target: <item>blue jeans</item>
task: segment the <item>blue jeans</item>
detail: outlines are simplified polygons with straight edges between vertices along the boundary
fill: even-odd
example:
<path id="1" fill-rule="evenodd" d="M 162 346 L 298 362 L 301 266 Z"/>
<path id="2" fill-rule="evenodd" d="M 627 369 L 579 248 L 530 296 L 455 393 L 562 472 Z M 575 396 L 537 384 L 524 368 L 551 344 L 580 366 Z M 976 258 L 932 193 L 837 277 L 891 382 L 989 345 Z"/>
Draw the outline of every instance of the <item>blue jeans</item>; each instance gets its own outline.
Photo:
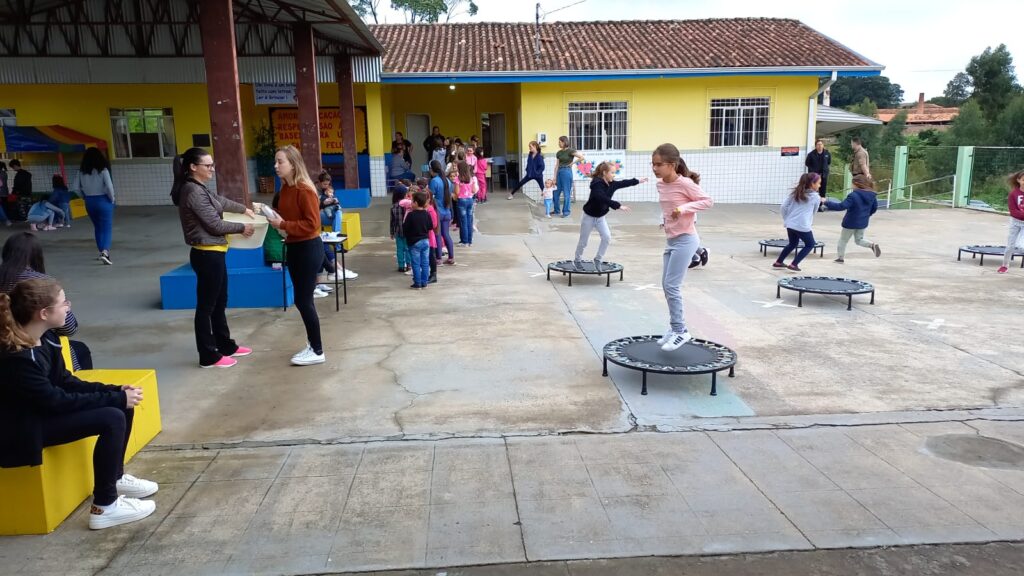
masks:
<path id="1" fill-rule="evenodd" d="M 100 252 L 109 251 L 112 239 L 112 223 L 113 219 L 114 205 L 110 198 L 105 195 L 98 195 L 96 196 L 86 196 L 85 199 L 86 210 L 94 226 L 94 236 L 97 247 Z"/>
<path id="2" fill-rule="evenodd" d="M 422 239 L 409 247 L 411 253 L 414 283 L 416 286 L 425 287 L 429 281 L 430 269 L 430 248 L 428 239 Z"/>
<path id="3" fill-rule="evenodd" d="M 321 226 L 330 226 L 334 231 L 339 232 L 341 231 L 341 223 L 340 210 L 338 206 L 331 206 L 320 211 L 321 217 Z"/>
<path id="4" fill-rule="evenodd" d="M 567 217 L 570 213 L 570 206 L 572 189 L 573 183 L 571 167 L 562 167 L 558 169 L 556 177 L 556 188 L 553 193 L 554 214 L 559 214 L 560 205 L 559 204 L 560 198 L 564 192 L 561 208 L 561 213 Z"/>
<path id="5" fill-rule="evenodd" d="M 442 259 L 442 246 L 447 247 L 449 259 L 454 260 L 454 244 L 450 232 L 452 218 L 452 214 L 450 210 L 439 211 L 439 223 L 440 239 L 436 251 L 436 259 Z"/>
<path id="6" fill-rule="evenodd" d="M 460 225 L 459 229 L 460 237 L 460 242 L 471 246 L 473 238 L 473 215 L 475 202 L 473 198 L 459 198 L 457 206 L 460 218 Z"/>
<path id="7" fill-rule="evenodd" d="M 799 242 L 803 240 L 804 246 L 797 254 L 792 263 L 794 266 L 798 266 L 801 261 L 811 252 L 814 250 L 815 240 L 811 231 L 803 232 L 787 228 L 788 240 L 787 246 L 785 246 L 776 262 L 784 263 L 785 258 L 797 247 Z"/>

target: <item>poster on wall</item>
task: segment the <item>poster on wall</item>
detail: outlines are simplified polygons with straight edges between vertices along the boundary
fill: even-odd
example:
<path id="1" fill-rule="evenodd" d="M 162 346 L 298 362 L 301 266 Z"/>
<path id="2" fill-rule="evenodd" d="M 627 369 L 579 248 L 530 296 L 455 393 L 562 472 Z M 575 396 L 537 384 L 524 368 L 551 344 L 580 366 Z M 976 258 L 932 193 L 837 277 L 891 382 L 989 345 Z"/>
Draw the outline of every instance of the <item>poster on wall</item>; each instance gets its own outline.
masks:
<path id="1" fill-rule="evenodd" d="M 297 104 L 296 93 L 296 85 L 287 83 L 254 83 L 255 105 L 293 104 Z"/>
<path id="2" fill-rule="evenodd" d="M 276 108 L 270 110 L 271 124 L 275 139 L 275 145 L 279 147 L 289 145 L 300 147 L 300 138 L 297 108 Z M 321 148 L 322 154 L 340 154 L 344 151 L 342 141 L 341 120 L 339 110 L 335 108 L 320 108 L 319 113 Z M 357 152 L 365 151 L 367 147 L 367 137 L 366 114 L 365 108 L 355 107 L 356 143 Z"/>
<path id="3" fill-rule="evenodd" d="M 585 158 L 583 162 L 575 162 L 573 165 L 573 175 L 575 180 L 588 179 L 592 177 L 593 171 L 600 163 L 606 161 L 612 164 L 614 174 L 618 177 L 624 165 L 625 153 L 620 151 L 592 151 L 594 152 L 581 151 Z"/>

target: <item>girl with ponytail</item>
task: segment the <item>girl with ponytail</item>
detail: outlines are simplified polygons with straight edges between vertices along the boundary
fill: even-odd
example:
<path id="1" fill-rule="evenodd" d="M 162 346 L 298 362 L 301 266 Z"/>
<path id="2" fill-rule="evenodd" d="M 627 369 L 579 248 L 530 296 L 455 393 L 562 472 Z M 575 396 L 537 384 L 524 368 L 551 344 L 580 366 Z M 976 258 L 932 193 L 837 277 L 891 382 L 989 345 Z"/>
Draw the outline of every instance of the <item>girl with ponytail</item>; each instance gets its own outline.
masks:
<path id="1" fill-rule="evenodd" d="M 159 491 L 156 483 L 124 474 L 123 465 L 125 452 L 131 431 L 134 409 L 143 399 L 143 389 L 130 386 L 116 386 L 82 381 L 70 373 L 65 367 L 59 344 L 52 341 L 46 332 L 63 326 L 71 306 L 63 290 L 54 279 L 43 278 L 20 281 L 9 294 L 0 294 L 0 371 L 4 376 L 0 396 L 0 467 L 36 466 L 42 464 L 43 447 L 64 444 L 92 436 L 98 436 L 93 455 L 94 470 L 94 496 L 88 523 L 91 529 L 102 529 L 143 519 L 155 511 L 155 502 L 142 499 Z"/>
<path id="2" fill-rule="evenodd" d="M 788 236 L 788 243 L 772 266 L 776 268 L 787 268 L 794 271 L 800 271 L 799 264 L 808 254 L 814 250 L 815 240 L 811 229 L 815 212 L 820 208 L 822 201 L 818 192 L 822 182 L 821 176 L 817 173 L 809 172 L 802 175 L 796 187 L 786 198 L 781 206 L 781 211 Z M 798 252 L 791 264 L 787 266 L 784 262 L 786 257 L 797 248 L 800 241 L 804 242 L 804 247 Z"/>
<path id="3" fill-rule="evenodd" d="M 658 147 L 652 155 L 652 169 L 658 179 L 657 186 L 667 239 L 663 259 L 663 288 L 670 314 L 670 329 L 657 341 L 665 351 L 675 351 L 693 338 L 687 329 L 684 318 L 681 288 L 687 269 L 700 245 L 700 240 L 695 225 L 695 213 L 713 206 L 713 200 L 699 187 L 700 175 L 688 169 L 676 146 L 666 143 Z"/>

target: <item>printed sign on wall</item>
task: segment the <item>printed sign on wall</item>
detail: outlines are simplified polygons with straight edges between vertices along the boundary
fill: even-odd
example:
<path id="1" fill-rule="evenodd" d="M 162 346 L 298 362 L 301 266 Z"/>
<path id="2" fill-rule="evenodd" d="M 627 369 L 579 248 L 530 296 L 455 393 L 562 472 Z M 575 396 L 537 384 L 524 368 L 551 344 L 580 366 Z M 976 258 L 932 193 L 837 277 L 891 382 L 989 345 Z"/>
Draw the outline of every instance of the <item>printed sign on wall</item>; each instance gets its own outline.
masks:
<path id="1" fill-rule="evenodd" d="M 275 138 L 275 143 L 278 147 L 288 145 L 300 147 L 300 137 L 298 119 L 298 110 L 294 108 L 277 108 L 270 111 L 271 123 Z M 321 150 L 322 154 L 343 154 L 342 134 L 340 114 L 338 108 L 320 108 L 319 115 Z M 358 107 L 355 110 L 356 136 L 356 143 L 357 153 L 367 149 L 367 128 L 364 108 Z"/>
<path id="2" fill-rule="evenodd" d="M 296 85 L 287 83 L 254 83 L 255 104 L 260 105 L 289 104 L 293 105 L 297 103 L 296 94 Z"/>

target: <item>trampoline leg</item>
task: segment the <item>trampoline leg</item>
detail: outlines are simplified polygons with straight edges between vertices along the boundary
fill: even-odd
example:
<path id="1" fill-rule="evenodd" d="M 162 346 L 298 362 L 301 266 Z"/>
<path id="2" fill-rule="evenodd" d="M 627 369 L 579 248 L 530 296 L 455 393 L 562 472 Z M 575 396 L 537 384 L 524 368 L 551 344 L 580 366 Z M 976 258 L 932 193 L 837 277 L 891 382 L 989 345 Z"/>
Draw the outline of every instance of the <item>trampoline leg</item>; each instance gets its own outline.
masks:
<path id="1" fill-rule="evenodd" d="M 642 371 L 642 389 L 641 393 L 642 395 L 646 395 L 648 394 L 647 389 L 647 373 L 646 371 Z"/>
<path id="2" fill-rule="evenodd" d="M 984 262 L 984 254 L 981 254 L 980 263 L 979 261 L 979 266 L 983 266 Z"/>
<path id="3" fill-rule="evenodd" d="M 962 251 L 963 250 L 958 250 L 958 255 L 957 260 L 960 261 L 961 261 Z"/>
<path id="4" fill-rule="evenodd" d="M 624 275 L 624 270 L 620 270 L 620 282 L 623 281 Z M 1022 267 L 1024 267 L 1024 260 L 1022 260 Z"/>
<path id="5" fill-rule="evenodd" d="M 603 360 L 603 371 L 602 376 L 606 377 L 608 376 L 607 365 L 607 360 L 606 356 Z"/>
<path id="6" fill-rule="evenodd" d="M 735 375 L 734 366 L 731 366 L 730 369 L 728 376 L 731 378 L 736 376 Z"/>
<path id="7" fill-rule="evenodd" d="M 873 305 L 875 304 L 875 293 L 873 290 L 871 293 L 871 297 L 870 304 Z"/>
<path id="8" fill-rule="evenodd" d="M 547 271 L 547 280 L 550 281 L 550 268 L 548 268 Z"/>
<path id="9" fill-rule="evenodd" d="M 568 286 L 571 287 L 572 285 L 572 273 L 570 273 L 568 274 L 569 278 Z"/>
<path id="10" fill-rule="evenodd" d="M 717 372 L 712 372 L 712 383 L 710 395 L 715 396 L 717 396 Z"/>
<path id="11" fill-rule="evenodd" d="M 802 307 L 802 296 L 803 292 L 798 292 L 798 307 Z"/>
<path id="12" fill-rule="evenodd" d="M 781 289 L 778 285 L 777 288 L 777 293 L 776 297 L 777 299 L 781 297 Z"/>
<path id="13" fill-rule="evenodd" d="M 852 310 L 852 295 L 848 295 L 848 306 L 847 310 L 849 311 Z"/>
<path id="14" fill-rule="evenodd" d="M 610 287 L 610 278 L 611 274 L 610 273 L 606 275 L 606 287 Z"/>

